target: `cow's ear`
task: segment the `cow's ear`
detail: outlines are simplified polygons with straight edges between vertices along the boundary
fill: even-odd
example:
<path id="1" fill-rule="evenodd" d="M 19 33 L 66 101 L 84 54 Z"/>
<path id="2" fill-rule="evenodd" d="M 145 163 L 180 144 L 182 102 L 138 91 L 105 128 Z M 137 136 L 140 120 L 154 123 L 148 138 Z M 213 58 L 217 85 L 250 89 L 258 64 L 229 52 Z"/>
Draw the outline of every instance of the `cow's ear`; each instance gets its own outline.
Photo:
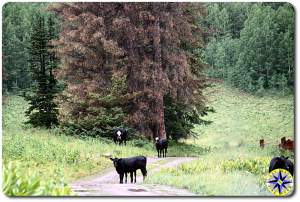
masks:
<path id="1" fill-rule="evenodd" d="M 287 161 L 288 157 L 288 156 L 283 158 L 285 158 Z"/>
<path id="2" fill-rule="evenodd" d="M 110 157 L 109 159 L 112 161 L 114 161 L 114 159 Z"/>

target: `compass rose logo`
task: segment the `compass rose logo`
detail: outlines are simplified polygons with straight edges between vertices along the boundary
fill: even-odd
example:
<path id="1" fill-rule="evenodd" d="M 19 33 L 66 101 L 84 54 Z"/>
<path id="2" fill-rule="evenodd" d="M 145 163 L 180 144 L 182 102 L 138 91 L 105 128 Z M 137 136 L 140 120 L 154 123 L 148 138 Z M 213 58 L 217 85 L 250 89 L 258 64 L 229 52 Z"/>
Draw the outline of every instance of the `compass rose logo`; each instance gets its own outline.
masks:
<path id="1" fill-rule="evenodd" d="M 292 176 L 287 170 L 283 169 L 276 169 L 269 173 L 269 176 L 266 182 L 268 189 L 270 192 L 277 196 L 285 196 L 292 192 L 293 188 L 293 178 Z"/>

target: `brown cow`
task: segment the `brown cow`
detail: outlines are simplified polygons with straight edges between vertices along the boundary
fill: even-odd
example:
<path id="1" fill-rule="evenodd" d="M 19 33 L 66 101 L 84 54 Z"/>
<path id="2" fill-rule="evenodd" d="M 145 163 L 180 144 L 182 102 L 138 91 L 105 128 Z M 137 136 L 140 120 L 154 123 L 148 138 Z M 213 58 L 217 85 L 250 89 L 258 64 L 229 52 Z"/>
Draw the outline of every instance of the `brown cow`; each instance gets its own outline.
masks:
<path id="1" fill-rule="evenodd" d="M 259 144 L 260 142 L 260 147 L 263 149 L 265 145 L 264 140 L 265 139 L 260 139 Z"/>
<path id="2" fill-rule="evenodd" d="M 279 145 L 277 146 L 281 149 L 283 149 L 283 145 L 284 145 L 286 141 L 286 137 L 282 137 Z"/>
<path id="3" fill-rule="evenodd" d="M 294 151 L 294 141 L 289 139 L 283 144 L 283 149 L 286 150 Z"/>
<path id="4" fill-rule="evenodd" d="M 294 151 L 294 141 L 289 139 L 287 140 L 286 141 L 286 137 L 282 137 L 281 139 L 281 143 L 279 144 L 279 148 L 284 149 L 282 150 L 287 150 Z"/>

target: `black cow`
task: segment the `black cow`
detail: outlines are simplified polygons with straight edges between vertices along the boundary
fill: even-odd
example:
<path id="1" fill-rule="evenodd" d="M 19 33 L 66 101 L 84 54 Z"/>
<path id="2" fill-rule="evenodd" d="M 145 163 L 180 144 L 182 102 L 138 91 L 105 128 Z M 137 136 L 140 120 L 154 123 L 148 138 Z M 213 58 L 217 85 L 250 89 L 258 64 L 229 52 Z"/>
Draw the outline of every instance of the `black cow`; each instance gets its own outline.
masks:
<path id="1" fill-rule="evenodd" d="M 288 157 L 280 156 L 281 157 L 276 157 L 272 158 L 272 160 L 270 162 L 269 168 L 269 172 L 270 172 L 276 169 L 284 169 L 290 172 L 290 173 L 293 177 L 294 171 L 294 165 L 289 159 L 288 161 Z"/>
<path id="2" fill-rule="evenodd" d="M 158 158 L 161 157 L 161 152 L 163 156 L 163 157 L 167 157 L 166 156 L 168 145 L 168 143 L 167 139 L 159 139 L 157 136 L 155 139 L 155 144 L 158 154 Z"/>
<path id="3" fill-rule="evenodd" d="M 140 169 L 142 173 L 144 180 L 147 175 L 146 165 L 147 161 L 146 157 L 142 156 L 135 156 L 137 157 L 125 158 L 110 158 L 113 162 L 115 168 L 120 177 L 120 182 L 122 185 L 124 174 L 125 176 L 125 183 L 127 183 L 127 173 L 130 173 L 131 181 L 132 184 L 133 182 L 133 173 L 134 175 L 134 182 L 136 182 L 136 170 Z"/>
<path id="4" fill-rule="evenodd" d="M 115 143 L 120 145 L 123 141 L 125 146 L 126 144 L 127 136 L 127 132 L 126 130 L 121 128 L 118 128 L 114 130 L 113 138 Z"/>

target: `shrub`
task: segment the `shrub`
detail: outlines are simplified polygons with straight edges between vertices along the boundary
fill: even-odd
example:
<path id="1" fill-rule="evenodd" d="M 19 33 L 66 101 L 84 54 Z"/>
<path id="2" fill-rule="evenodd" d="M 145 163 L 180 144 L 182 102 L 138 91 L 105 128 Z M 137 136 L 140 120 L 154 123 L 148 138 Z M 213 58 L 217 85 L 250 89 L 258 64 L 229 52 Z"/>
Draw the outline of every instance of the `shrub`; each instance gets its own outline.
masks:
<path id="1" fill-rule="evenodd" d="M 73 195 L 71 190 L 64 181 L 63 177 L 56 176 L 51 180 L 43 182 L 37 177 L 35 173 L 29 175 L 24 173 L 22 169 L 18 163 L 13 163 L 11 162 L 3 166 L 3 192 L 8 196 L 62 196 Z"/>

